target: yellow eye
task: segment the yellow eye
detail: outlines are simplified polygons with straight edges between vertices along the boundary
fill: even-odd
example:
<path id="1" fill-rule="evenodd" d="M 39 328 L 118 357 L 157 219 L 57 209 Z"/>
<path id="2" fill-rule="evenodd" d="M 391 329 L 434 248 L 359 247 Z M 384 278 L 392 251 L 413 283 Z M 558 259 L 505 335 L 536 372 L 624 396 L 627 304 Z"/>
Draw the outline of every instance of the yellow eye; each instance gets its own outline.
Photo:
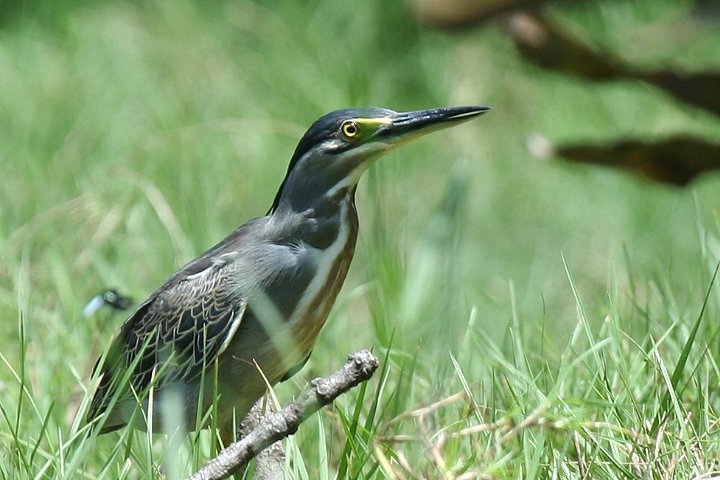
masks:
<path id="1" fill-rule="evenodd" d="M 343 123 L 341 127 L 341 131 L 344 136 L 348 139 L 353 139 L 359 135 L 359 128 L 357 124 L 352 120 L 348 120 Z"/>

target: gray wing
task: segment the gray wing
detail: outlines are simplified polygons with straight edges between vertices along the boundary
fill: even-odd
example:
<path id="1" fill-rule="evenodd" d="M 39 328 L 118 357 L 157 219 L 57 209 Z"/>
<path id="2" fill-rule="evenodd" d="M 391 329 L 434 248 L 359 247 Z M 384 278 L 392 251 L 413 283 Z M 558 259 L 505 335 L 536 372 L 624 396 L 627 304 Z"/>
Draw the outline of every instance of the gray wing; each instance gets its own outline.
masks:
<path id="1" fill-rule="evenodd" d="M 237 331 L 246 310 L 247 300 L 238 290 L 234 277 L 234 261 L 238 254 L 233 252 L 216 255 L 212 251 L 188 265 L 165 283 L 124 323 L 115 339 L 101 368 L 100 382 L 89 410 L 88 419 L 93 419 L 105 410 L 123 375 L 132 367 L 129 383 L 137 392 L 141 392 L 152 383 L 159 389 L 166 384 L 178 381 L 190 381 L 198 377 L 206 366 L 210 366 L 227 347 Z"/>

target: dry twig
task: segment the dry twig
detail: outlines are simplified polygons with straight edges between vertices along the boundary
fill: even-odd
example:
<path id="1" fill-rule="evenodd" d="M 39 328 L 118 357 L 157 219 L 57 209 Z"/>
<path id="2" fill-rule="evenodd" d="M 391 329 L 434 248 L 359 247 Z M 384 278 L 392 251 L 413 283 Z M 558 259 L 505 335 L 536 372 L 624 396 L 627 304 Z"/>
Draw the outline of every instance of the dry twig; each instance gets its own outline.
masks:
<path id="1" fill-rule="evenodd" d="M 260 452 L 256 458 L 254 476 L 255 480 L 275 480 L 284 478 L 285 454 L 281 441 L 277 441 Z M 253 431 L 262 421 L 265 417 L 275 411 L 267 395 L 255 403 L 250 411 L 240 426 L 241 438 Z"/>
<path id="2" fill-rule="evenodd" d="M 230 445 L 189 478 L 189 480 L 219 480 L 227 478 L 240 469 L 251 459 L 268 446 L 294 433 L 302 422 L 323 406 L 330 404 L 338 396 L 370 378 L 378 366 L 378 359 L 367 349 L 348 356 L 348 360 L 342 368 L 327 377 L 314 379 L 310 383 L 310 388 L 302 392 L 296 401 L 284 408 L 279 412 L 270 414 L 260 421 L 254 430 L 238 441 Z"/>

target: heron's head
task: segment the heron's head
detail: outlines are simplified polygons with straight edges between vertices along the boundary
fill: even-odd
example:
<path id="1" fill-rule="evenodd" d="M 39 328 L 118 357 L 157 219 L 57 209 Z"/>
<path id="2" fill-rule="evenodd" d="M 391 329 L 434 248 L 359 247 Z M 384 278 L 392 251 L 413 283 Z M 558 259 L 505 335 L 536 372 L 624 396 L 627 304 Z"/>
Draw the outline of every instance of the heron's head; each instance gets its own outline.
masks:
<path id="1" fill-rule="evenodd" d="M 283 201 L 296 211 L 304 210 L 323 198 L 352 193 L 361 175 L 371 162 L 395 146 L 435 130 L 459 124 L 488 111 L 490 107 L 474 106 L 463 106 L 398 113 L 384 108 L 345 109 L 329 113 L 317 120 L 302 137 L 291 160 L 287 174 L 276 196 L 271 212 L 276 210 Z"/>

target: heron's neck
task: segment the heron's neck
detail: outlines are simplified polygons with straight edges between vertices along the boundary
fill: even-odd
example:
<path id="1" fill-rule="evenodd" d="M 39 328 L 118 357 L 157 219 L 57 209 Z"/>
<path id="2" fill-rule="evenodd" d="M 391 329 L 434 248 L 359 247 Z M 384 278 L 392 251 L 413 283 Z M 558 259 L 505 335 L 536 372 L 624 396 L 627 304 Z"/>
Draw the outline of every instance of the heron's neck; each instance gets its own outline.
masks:
<path id="1" fill-rule="evenodd" d="M 316 248 L 325 248 L 335 240 L 344 228 L 350 227 L 353 239 L 357 232 L 358 219 L 354 200 L 355 186 L 350 189 L 338 190 L 313 201 L 304 202 L 300 209 L 288 202 L 279 201 L 278 207 L 271 215 L 275 225 L 283 225 L 282 232 L 277 232 L 290 243 L 300 241 Z"/>

